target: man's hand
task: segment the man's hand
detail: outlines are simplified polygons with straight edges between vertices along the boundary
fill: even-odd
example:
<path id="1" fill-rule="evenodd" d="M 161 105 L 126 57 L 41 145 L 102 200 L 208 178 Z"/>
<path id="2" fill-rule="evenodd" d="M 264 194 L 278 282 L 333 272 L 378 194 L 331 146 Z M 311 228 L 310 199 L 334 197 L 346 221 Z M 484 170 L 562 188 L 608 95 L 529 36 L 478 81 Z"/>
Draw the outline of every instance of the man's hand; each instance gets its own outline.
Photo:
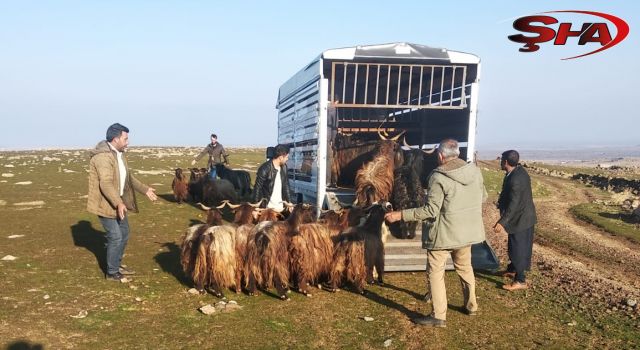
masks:
<path id="1" fill-rule="evenodd" d="M 496 223 L 494 226 L 494 232 L 497 233 L 502 233 L 502 232 L 506 233 L 506 231 L 503 226 L 499 223 Z"/>
<path id="2" fill-rule="evenodd" d="M 127 212 L 127 209 L 124 203 L 120 203 L 117 207 L 117 214 L 119 219 L 122 220 L 124 219 Z"/>
<path id="3" fill-rule="evenodd" d="M 196 164 L 196 160 L 192 160 L 191 165 L 192 166 L 194 166 Z"/>
<path id="4" fill-rule="evenodd" d="M 385 215 L 385 220 L 390 223 L 393 223 L 402 219 L 402 215 L 401 211 L 393 211 L 386 214 Z"/>
<path id="5" fill-rule="evenodd" d="M 153 201 L 157 200 L 157 195 L 155 193 L 155 189 L 150 187 L 149 187 L 148 191 L 145 193 L 148 198 L 152 201 Z"/>

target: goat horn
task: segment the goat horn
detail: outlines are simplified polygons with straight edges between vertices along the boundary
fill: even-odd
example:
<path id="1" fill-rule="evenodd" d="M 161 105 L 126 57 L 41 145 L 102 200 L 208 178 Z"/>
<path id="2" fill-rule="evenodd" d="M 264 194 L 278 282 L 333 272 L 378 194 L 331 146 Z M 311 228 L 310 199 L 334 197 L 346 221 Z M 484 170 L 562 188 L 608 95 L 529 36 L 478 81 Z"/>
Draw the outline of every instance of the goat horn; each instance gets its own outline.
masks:
<path id="1" fill-rule="evenodd" d="M 410 149 L 412 148 L 411 145 L 408 144 L 406 140 L 406 135 L 404 138 L 403 136 L 402 143 L 403 141 L 403 146 L 404 146 Z"/>
<path id="2" fill-rule="evenodd" d="M 204 210 L 210 210 L 213 208 L 208 207 L 203 204 L 199 202 L 200 203 L 196 203 Z"/>
<path id="3" fill-rule="evenodd" d="M 259 207 L 261 204 L 265 199 L 264 198 L 255 203 L 247 203 L 250 205 L 255 208 Z"/>
<path id="4" fill-rule="evenodd" d="M 228 205 L 231 209 L 235 209 L 241 206 L 241 204 L 233 204 L 227 201 L 226 205 Z"/>
<path id="5" fill-rule="evenodd" d="M 422 152 L 424 152 L 426 154 L 433 154 L 435 150 L 436 151 L 438 147 L 439 146 L 434 146 L 432 149 L 428 150 L 424 151 L 426 150 L 422 150 Z"/>
<path id="6" fill-rule="evenodd" d="M 387 139 L 382 133 L 380 128 L 378 128 L 378 133 L 379 137 L 383 140 L 387 140 Z"/>
<path id="7" fill-rule="evenodd" d="M 390 139 L 393 141 L 397 141 L 401 135 L 402 136 L 405 132 L 406 134 L 406 130 L 403 131 L 399 133 L 399 134 L 392 138 Z"/>
<path id="8" fill-rule="evenodd" d="M 222 204 L 219 205 L 214 208 L 218 209 L 222 209 L 227 205 L 231 206 L 231 204 L 226 201 L 222 201 Z"/>
<path id="9" fill-rule="evenodd" d="M 295 206 L 294 204 L 287 201 L 282 201 L 282 203 L 289 207 L 293 207 Z"/>

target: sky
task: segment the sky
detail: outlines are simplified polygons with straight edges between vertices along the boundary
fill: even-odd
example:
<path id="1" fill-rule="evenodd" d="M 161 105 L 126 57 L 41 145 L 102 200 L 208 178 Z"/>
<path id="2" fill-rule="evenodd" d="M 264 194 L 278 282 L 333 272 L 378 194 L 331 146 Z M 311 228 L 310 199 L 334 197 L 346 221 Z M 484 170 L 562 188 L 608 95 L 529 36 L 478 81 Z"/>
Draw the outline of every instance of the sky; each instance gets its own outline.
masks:
<path id="1" fill-rule="evenodd" d="M 476 54 L 482 59 L 478 119 L 477 147 L 564 147 L 640 145 L 638 113 L 639 42 L 636 30 L 640 13 L 640 1 L 374 1 L 184 1 L 0 0 L 0 120 L 3 128 L 0 149 L 93 147 L 103 137 L 108 126 L 116 121 L 130 128 L 130 146 L 204 146 L 214 132 L 224 146 L 269 145 L 277 143 L 276 102 L 279 86 L 326 49 L 396 42 L 408 42 Z M 592 51 L 598 44 L 577 45 L 577 38 L 569 38 L 566 46 L 543 44 L 537 53 L 519 53 L 520 44 L 509 41 L 506 36 L 521 33 L 513 28 L 513 21 L 522 16 L 557 10 L 581 10 L 603 12 L 622 18 L 631 26 L 629 36 L 614 48 L 575 60 L 560 59 Z M 578 28 L 593 17 L 558 15 Z"/>

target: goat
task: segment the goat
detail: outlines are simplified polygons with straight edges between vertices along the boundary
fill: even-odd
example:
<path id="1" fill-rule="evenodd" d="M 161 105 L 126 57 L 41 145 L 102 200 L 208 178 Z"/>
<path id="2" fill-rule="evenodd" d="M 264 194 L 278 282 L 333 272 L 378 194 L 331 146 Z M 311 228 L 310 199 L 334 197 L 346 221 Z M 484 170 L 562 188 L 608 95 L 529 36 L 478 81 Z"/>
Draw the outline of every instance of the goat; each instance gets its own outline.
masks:
<path id="1" fill-rule="evenodd" d="M 199 168 L 190 168 L 190 176 L 188 184 L 188 192 L 194 202 L 202 202 L 203 186 L 203 181 L 206 176 L 207 175 L 203 175 Z"/>
<path id="2" fill-rule="evenodd" d="M 338 286 L 345 280 L 353 284 L 358 293 L 363 294 L 365 283 L 374 283 L 373 274 L 374 267 L 378 275 L 378 283 L 384 284 L 384 245 L 382 241 L 382 227 L 385 212 L 390 211 L 392 207 L 390 203 L 381 201 L 367 208 L 368 216 L 365 222 L 362 226 L 353 227 L 337 236 L 337 243 L 334 249 L 334 254 L 330 274 L 330 289 L 335 292 Z"/>
<path id="3" fill-rule="evenodd" d="M 237 193 L 236 193 L 232 183 L 227 180 L 221 179 L 211 179 L 207 176 L 205 176 L 203 182 L 202 194 L 203 200 L 206 204 L 210 204 L 217 205 L 225 200 L 233 202 L 237 202 Z"/>
<path id="4" fill-rule="evenodd" d="M 175 170 L 175 176 L 173 180 L 171 185 L 175 200 L 178 204 L 186 201 L 188 194 L 188 181 L 183 173 L 183 171 L 180 167 Z"/>
<path id="5" fill-rule="evenodd" d="M 266 289 L 275 286 L 280 299 L 288 300 L 286 293 L 288 289 L 288 283 L 290 275 L 289 266 L 289 247 L 292 234 L 297 231 L 299 226 L 313 221 L 312 208 L 307 204 L 297 204 L 286 221 L 275 222 L 271 221 L 265 221 L 257 224 L 249 235 L 247 246 L 247 257 L 245 270 L 249 275 L 247 288 L 250 295 L 255 295 L 257 285 Z"/>
<path id="6" fill-rule="evenodd" d="M 402 166 L 394 171 L 394 181 L 391 199 L 391 202 L 395 210 L 400 210 L 424 206 L 426 203 L 426 195 L 418 175 L 413 168 L 406 166 Z M 415 232 L 418 222 L 408 222 L 401 221 L 389 225 L 389 229 L 395 237 L 413 239 L 415 236 Z"/>
<path id="7" fill-rule="evenodd" d="M 234 213 L 234 225 L 236 225 L 235 240 L 236 265 L 235 284 L 235 292 L 240 294 L 241 290 L 243 276 L 246 282 L 247 279 L 247 275 L 244 271 L 246 257 L 248 236 L 255 225 L 257 211 L 259 203 L 250 203 L 246 202 L 241 204 L 234 205 L 227 202 L 226 203 Z"/>
<path id="8" fill-rule="evenodd" d="M 217 176 L 223 179 L 230 181 L 233 185 L 238 194 L 242 197 L 246 197 L 252 193 L 250 175 L 247 171 L 243 170 L 234 170 L 227 167 L 223 164 L 217 164 L 216 167 L 217 172 Z"/>
<path id="9" fill-rule="evenodd" d="M 207 223 L 194 225 L 188 228 L 182 238 L 180 259 L 183 270 L 186 275 L 192 277 L 194 282 L 199 281 L 204 282 L 201 278 L 204 274 L 206 267 L 200 259 L 197 266 L 196 261 L 198 255 L 199 247 L 202 235 L 212 226 L 222 225 L 222 215 L 219 210 L 221 207 L 214 210 L 210 210 L 211 208 L 202 207 L 207 211 Z M 204 291 L 202 283 L 200 283 L 198 290 L 202 292 Z"/>
<path id="10" fill-rule="evenodd" d="M 361 206 L 365 207 L 381 200 L 387 201 L 390 199 L 393 185 L 393 173 L 396 166 L 396 158 L 398 153 L 399 147 L 395 141 L 389 140 L 384 140 L 379 142 L 375 155 L 371 161 L 367 163 L 357 172 L 356 179 L 356 203 Z"/>

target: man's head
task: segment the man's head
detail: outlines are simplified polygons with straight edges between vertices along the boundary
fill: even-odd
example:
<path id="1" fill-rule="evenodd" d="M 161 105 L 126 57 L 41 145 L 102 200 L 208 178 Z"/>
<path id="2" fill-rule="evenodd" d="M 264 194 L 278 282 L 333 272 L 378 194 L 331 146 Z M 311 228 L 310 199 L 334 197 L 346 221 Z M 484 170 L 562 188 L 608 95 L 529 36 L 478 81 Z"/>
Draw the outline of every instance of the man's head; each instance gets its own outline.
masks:
<path id="1" fill-rule="evenodd" d="M 129 130 L 128 128 L 118 123 L 115 123 L 109 127 L 106 133 L 106 140 L 116 149 L 122 153 L 126 148 L 128 146 L 129 140 L 128 136 Z"/>
<path id="2" fill-rule="evenodd" d="M 510 150 L 503 152 L 501 156 L 501 161 L 500 165 L 502 170 L 510 171 L 510 169 L 517 166 L 519 162 L 519 153 L 515 150 Z"/>
<path id="3" fill-rule="evenodd" d="M 215 134 L 211 134 L 211 142 L 214 146 L 217 142 L 217 135 Z"/>
<path id="4" fill-rule="evenodd" d="M 437 150 L 438 154 L 438 160 L 439 164 L 444 164 L 451 160 L 459 157 L 460 153 L 458 143 L 456 140 L 448 138 L 441 141 L 439 145 Z"/>
<path id="5" fill-rule="evenodd" d="M 285 164 L 288 160 L 289 154 L 289 148 L 288 146 L 279 144 L 275 147 L 273 161 L 278 164 L 277 165 L 281 166 Z"/>

